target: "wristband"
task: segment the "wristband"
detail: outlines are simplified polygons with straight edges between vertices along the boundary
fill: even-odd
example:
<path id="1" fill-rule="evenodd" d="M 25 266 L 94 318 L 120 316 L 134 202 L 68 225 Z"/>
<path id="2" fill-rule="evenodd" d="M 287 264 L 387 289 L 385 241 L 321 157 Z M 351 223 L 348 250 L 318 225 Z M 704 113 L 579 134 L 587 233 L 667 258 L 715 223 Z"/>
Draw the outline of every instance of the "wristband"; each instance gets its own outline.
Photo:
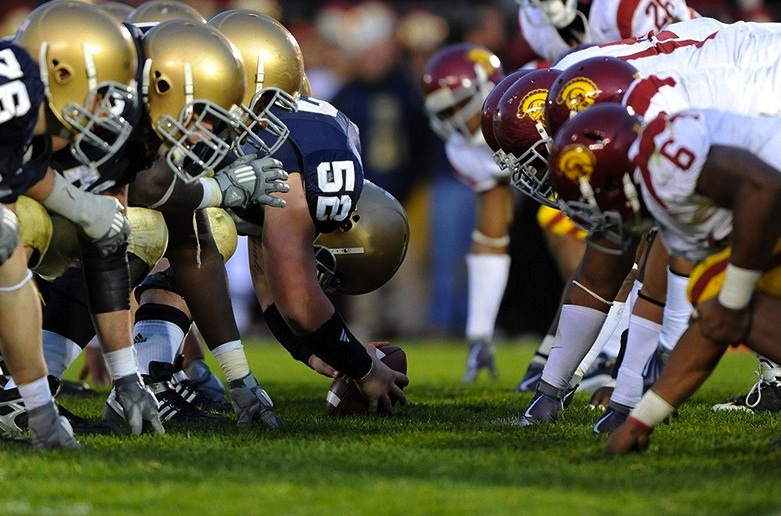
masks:
<path id="1" fill-rule="evenodd" d="M 202 187 L 203 192 L 203 196 L 201 201 L 196 209 L 200 209 L 208 207 L 219 207 L 222 200 L 222 194 L 216 180 L 209 178 L 200 178 L 199 181 Z"/>
<path id="2" fill-rule="evenodd" d="M 718 296 L 718 300 L 721 305 L 727 308 L 735 310 L 741 310 L 747 307 L 755 290 L 756 284 L 762 274 L 762 271 L 752 270 L 739 267 L 729 263 L 726 268 L 723 284 Z"/>
<path id="3" fill-rule="evenodd" d="M 656 425 L 664 421 L 673 414 L 675 408 L 667 402 L 652 390 L 648 390 L 635 409 L 631 411 L 630 416 L 638 423 L 640 423 L 649 429 L 653 429 Z"/>

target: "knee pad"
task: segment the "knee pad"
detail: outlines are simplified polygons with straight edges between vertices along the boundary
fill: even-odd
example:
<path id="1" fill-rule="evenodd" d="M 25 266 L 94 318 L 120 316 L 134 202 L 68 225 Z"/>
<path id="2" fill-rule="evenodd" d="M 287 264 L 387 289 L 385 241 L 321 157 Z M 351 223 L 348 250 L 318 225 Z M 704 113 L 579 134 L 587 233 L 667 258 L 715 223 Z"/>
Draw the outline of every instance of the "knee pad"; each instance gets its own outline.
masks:
<path id="1" fill-rule="evenodd" d="M 126 246 L 122 246 L 117 251 L 106 257 L 100 257 L 95 249 L 88 242 L 83 242 L 82 251 L 83 268 L 90 310 L 94 314 L 125 310 L 130 309 L 130 282 Z"/>
<path id="2" fill-rule="evenodd" d="M 134 293 L 136 301 L 140 303 L 141 296 L 146 290 L 157 289 L 164 290 L 178 295 L 184 297 L 172 267 L 168 267 L 167 269 L 153 273 L 147 276 L 142 283 L 135 288 Z"/>

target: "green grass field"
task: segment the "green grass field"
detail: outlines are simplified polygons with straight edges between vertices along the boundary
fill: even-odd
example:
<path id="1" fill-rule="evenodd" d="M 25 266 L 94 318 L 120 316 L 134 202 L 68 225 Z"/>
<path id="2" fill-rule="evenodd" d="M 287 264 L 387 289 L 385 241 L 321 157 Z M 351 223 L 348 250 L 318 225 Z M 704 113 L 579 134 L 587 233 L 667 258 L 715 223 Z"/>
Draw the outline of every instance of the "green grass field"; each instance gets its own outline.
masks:
<path id="1" fill-rule="evenodd" d="M 650 450 L 644 455 L 605 457 L 602 452 L 603 437 L 589 433 L 598 415 L 587 408 L 588 394 L 580 394 L 555 425 L 521 428 L 511 425 L 532 397 L 511 392 L 533 353 L 535 343 L 503 343 L 498 347 L 499 381 L 482 378 L 467 387 L 461 383 L 466 346 L 459 342 L 396 342 L 408 352 L 410 385 L 406 390 L 409 402 L 391 417 L 329 419 L 322 411 L 329 381 L 295 362 L 276 344 L 253 342 L 246 347 L 254 371 L 275 400 L 286 427 L 273 433 L 259 429 L 241 432 L 231 423 L 198 426 L 168 423 L 166 436 L 81 436 L 82 451 L 36 453 L 19 445 L 0 444 L 0 515 L 41 514 L 247 514 L 386 515 L 459 514 L 470 515 L 583 514 L 781 514 L 778 477 L 781 449 L 768 444 L 781 436 L 781 420 L 778 414 L 711 413 L 709 405 L 748 389 L 757 362 L 749 352 L 729 352 L 707 384 L 681 411 L 680 419 L 655 431 Z M 69 409 L 91 418 L 100 418 L 103 399 L 61 399 Z"/>

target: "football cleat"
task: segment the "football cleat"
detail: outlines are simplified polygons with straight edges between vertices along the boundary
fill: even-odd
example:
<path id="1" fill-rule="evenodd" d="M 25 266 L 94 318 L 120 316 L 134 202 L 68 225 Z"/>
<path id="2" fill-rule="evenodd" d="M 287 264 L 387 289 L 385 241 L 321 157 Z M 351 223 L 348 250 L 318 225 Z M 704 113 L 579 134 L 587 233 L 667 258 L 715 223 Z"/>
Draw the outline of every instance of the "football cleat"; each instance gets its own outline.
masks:
<path id="1" fill-rule="evenodd" d="M 631 407 L 613 402 L 610 402 L 608 407 L 592 429 L 592 434 L 608 434 L 613 432 L 622 424 L 626 421 L 631 410 Z"/>
<path id="2" fill-rule="evenodd" d="M 28 415 L 20 394 L 17 388 L 0 391 L 0 430 L 12 433 L 20 433 L 28 430 Z M 59 415 L 67 419 L 74 433 L 79 434 L 116 434 L 119 429 L 114 425 L 104 422 L 93 422 L 78 416 L 74 414 L 58 403 L 56 404 Z M 50 386 L 54 377 L 50 377 Z"/>
<path id="3" fill-rule="evenodd" d="M 467 359 L 467 369 L 463 380 L 466 384 L 474 381 L 482 369 L 486 369 L 494 380 L 498 379 L 498 372 L 495 365 L 494 354 L 494 349 L 492 345 L 485 340 L 471 342 L 469 346 L 469 353 Z"/>
<path id="4" fill-rule="evenodd" d="M 90 434 L 108 435 L 120 433 L 120 428 L 114 423 L 107 421 L 93 421 L 80 417 L 64 407 L 60 403 L 56 403 L 60 416 L 65 418 L 69 423 L 74 433 L 79 435 Z"/>
<path id="5" fill-rule="evenodd" d="M 171 381 L 175 366 L 162 362 L 151 361 L 149 365 L 149 375 L 142 375 L 143 383 L 154 395 L 157 401 L 160 421 L 208 422 L 223 421 L 228 420 L 224 416 L 200 410 L 192 403 L 198 394 L 195 390 L 180 384 L 175 388 Z M 112 389 L 106 402 L 104 413 L 104 419 L 117 422 L 124 420 L 124 412 L 116 397 L 115 389 Z"/>
<path id="6" fill-rule="evenodd" d="M 202 359 L 192 361 L 184 368 L 183 372 L 187 377 L 182 380 L 177 380 L 175 375 L 172 382 L 174 387 L 178 392 L 181 389 L 187 389 L 196 392 L 195 396 L 191 403 L 202 410 L 206 411 L 225 412 L 230 413 L 232 410 L 230 402 L 227 397 L 224 385 L 217 376 L 212 373 L 208 365 Z"/>
<path id="7" fill-rule="evenodd" d="M 28 428 L 28 415 L 20 394 L 17 388 L 13 388 L 0 391 L 0 430 L 11 433 L 20 433 L 25 432 Z"/>
<path id="8" fill-rule="evenodd" d="M 530 392 L 535 392 L 537 385 L 541 379 L 547 357 L 546 357 L 537 353 L 530 363 L 524 375 L 515 388 L 515 393 Z M 541 362 L 537 360 L 542 359 Z"/>
<path id="9" fill-rule="evenodd" d="M 781 382 L 761 382 L 752 387 L 750 391 L 745 395 L 732 398 L 712 406 L 712 411 L 734 411 L 757 412 L 776 412 L 781 411 Z"/>
<path id="10" fill-rule="evenodd" d="M 541 381 L 538 385 L 534 396 L 528 407 L 518 421 L 518 425 L 523 426 L 546 423 L 555 423 L 557 419 L 558 411 L 565 409 L 564 400 L 570 393 L 571 389 L 557 389 Z"/>
<path id="11" fill-rule="evenodd" d="M 59 386 L 56 393 L 57 396 L 65 396 L 85 398 L 90 398 L 99 396 L 98 392 L 85 382 L 81 382 L 64 380 L 59 380 Z"/>
<path id="12" fill-rule="evenodd" d="M 60 416 L 54 403 L 47 404 L 29 411 L 29 426 L 32 445 L 34 450 L 39 450 L 59 448 L 68 449 L 78 449 L 82 447 L 74 437 L 72 426 L 65 417 Z"/>
<path id="13" fill-rule="evenodd" d="M 658 347 L 648 360 L 642 372 L 643 380 L 643 392 L 645 392 L 652 387 L 661 374 L 662 369 L 666 361 L 669 354 L 664 352 Z"/>
<path id="14" fill-rule="evenodd" d="M 760 361 L 760 369 L 754 373 L 758 381 L 751 388 L 747 394 L 729 399 L 724 402 L 714 405 L 711 410 L 718 411 L 727 410 L 753 412 L 777 412 L 781 411 L 781 371 L 775 367 L 770 367 L 765 361 Z"/>
<path id="15" fill-rule="evenodd" d="M 248 427 L 257 422 L 268 428 L 276 428 L 281 425 L 281 421 L 273 411 L 273 402 L 265 390 L 259 384 L 253 374 L 249 374 L 239 380 L 235 380 L 229 383 L 231 403 L 237 418 L 239 427 Z"/>

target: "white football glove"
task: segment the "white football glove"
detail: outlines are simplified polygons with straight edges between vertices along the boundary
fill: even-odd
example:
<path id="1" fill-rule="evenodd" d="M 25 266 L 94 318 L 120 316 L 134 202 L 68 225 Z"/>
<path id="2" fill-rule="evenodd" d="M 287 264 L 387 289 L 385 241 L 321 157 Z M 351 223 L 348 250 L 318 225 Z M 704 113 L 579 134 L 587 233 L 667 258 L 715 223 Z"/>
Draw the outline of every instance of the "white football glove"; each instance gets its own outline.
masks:
<path id="1" fill-rule="evenodd" d="M 254 154 L 249 154 L 241 157 L 228 166 L 215 173 L 214 179 L 217 183 L 222 194 L 221 206 L 225 208 L 243 207 L 249 204 L 263 204 L 280 208 L 285 206 L 285 201 L 271 194 L 276 193 L 286 193 L 290 188 L 285 182 L 288 178 L 288 173 L 282 168 L 282 164 L 279 160 L 266 156 L 259 158 Z"/>

